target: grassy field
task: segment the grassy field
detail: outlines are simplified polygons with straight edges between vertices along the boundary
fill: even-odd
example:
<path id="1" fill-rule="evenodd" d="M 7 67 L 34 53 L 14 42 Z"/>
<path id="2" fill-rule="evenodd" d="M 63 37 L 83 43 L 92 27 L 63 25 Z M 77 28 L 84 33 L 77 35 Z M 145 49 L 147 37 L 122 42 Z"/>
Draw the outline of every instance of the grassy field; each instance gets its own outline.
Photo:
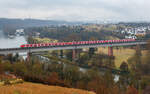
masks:
<path id="1" fill-rule="evenodd" d="M 5 86 L 0 86 L 0 94 L 95 94 L 95 93 L 82 90 L 77 89 L 67 88 L 55 86 L 51 86 L 39 84 L 37 84 L 25 82 L 26 83 L 13 85 Z"/>
<path id="2" fill-rule="evenodd" d="M 127 62 L 127 60 L 135 54 L 135 50 L 134 49 L 126 48 L 120 48 L 118 49 L 113 49 L 113 53 L 115 57 L 115 64 L 118 69 L 120 65 L 123 61 Z M 106 54 L 108 54 L 108 48 L 106 47 L 107 48 L 102 48 L 102 47 L 98 49 L 98 52 Z M 143 57 L 144 55 L 146 52 L 147 51 L 142 51 Z"/>
<path id="3" fill-rule="evenodd" d="M 35 38 L 33 39 L 39 43 L 53 43 L 58 42 L 58 40 L 47 38 Z"/>

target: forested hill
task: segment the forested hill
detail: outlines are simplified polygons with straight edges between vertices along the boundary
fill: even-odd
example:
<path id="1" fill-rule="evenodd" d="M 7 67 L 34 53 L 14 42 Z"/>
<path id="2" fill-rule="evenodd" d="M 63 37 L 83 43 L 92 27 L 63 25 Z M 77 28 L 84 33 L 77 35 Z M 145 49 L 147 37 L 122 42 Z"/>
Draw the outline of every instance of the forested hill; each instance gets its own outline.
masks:
<path id="1" fill-rule="evenodd" d="M 49 20 L 45 20 L 31 19 L 14 19 L 0 18 L 0 28 L 2 28 L 9 25 L 10 27 L 10 25 L 14 27 L 14 26 L 19 28 L 23 27 L 21 28 L 32 27 L 46 26 L 53 25 L 57 25 L 70 24 L 68 25 L 82 24 L 81 22 L 71 22 L 63 21 Z"/>

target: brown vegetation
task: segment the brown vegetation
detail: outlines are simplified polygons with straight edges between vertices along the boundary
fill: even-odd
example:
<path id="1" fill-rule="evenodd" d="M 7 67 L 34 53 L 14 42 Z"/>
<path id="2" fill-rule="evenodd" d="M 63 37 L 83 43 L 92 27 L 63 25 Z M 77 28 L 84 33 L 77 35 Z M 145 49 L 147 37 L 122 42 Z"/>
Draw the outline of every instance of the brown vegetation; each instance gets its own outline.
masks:
<path id="1" fill-rule="evenodd" d="M 22 84 L 20 84 L 9 86 L 1 86 L 0 89 L 0 94 L 94 94 L 96 93 L 92 92 L 76 89 L 71 88 L 67 88 L 56 86 L 51 86 L 39 84 L 28 83 L 26 82 Z"/>

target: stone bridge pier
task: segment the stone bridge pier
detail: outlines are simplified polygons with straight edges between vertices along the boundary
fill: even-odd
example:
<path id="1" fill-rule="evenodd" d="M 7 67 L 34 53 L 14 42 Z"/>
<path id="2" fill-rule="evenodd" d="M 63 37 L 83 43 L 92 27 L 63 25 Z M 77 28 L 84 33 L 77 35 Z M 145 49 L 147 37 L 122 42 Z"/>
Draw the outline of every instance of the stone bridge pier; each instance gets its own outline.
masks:
<path id="1" fill-rule="evenodd" d="M 30 52 L 29 53 L 28 51 L 26 60 L 29 61 L 30 60 L 30 56 L 33 54 Z"/>
<path id="2" fill-rule="evenodd" d="M 64 57 L 64 53 L 63 50 L 60 50 L 60 58 L 63 58 Z"/>
<path id="3" fill-rule="evenodd" d="M 97 52 L 97 48 L 89 48 L 89 57 L 92 57 L 94 54 L 96 50 Z"/>
<path id="4" fill-rule="evenodd" d="M 83 49 L 73 49 L 72 52 L 72 60 L 74 61 L 78 59 L 79 57 L 80 59 L 80 54 L 82 50 Z"/>
<path id="5" fill-rule="evenodd" d="M 113 56 L 113 47 L 108 47 L 108 56 Z"/>

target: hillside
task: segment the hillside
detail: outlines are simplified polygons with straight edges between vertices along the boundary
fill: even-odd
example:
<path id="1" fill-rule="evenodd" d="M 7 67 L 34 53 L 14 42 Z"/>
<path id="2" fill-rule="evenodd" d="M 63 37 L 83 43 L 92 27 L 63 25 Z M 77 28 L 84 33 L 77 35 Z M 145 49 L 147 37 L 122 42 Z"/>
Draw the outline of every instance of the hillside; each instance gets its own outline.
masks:
<path id="1" fill-rule="evenodd" d="M 82 90 L 70 88 L 66 88 L 57 86 L 51 86 L 39 84 L 37 84 L 25 82 L 26 83 L 20 84 L 18 84 L 10 86 L 1 86 L 0 89 L 0 94 L 95 94 L 95 93 Z"/>
<path id="2" fill-rule="evenodd" d="M 45 26 L 56 25 L 60 25 L 67 24 L 71 25 L 78 24 L 84 24 L 80 22 L 72 22 L 62 21 L 50 20 L 46 20 L 32 19 L 12 19 L 4 18 L 0 18 L 0 28 L 4 28 L 6 25 L 7 27 L 9 26 L 13 27 L 12 26 L 16 28 L 20 28 L 33 27 Z"/>

